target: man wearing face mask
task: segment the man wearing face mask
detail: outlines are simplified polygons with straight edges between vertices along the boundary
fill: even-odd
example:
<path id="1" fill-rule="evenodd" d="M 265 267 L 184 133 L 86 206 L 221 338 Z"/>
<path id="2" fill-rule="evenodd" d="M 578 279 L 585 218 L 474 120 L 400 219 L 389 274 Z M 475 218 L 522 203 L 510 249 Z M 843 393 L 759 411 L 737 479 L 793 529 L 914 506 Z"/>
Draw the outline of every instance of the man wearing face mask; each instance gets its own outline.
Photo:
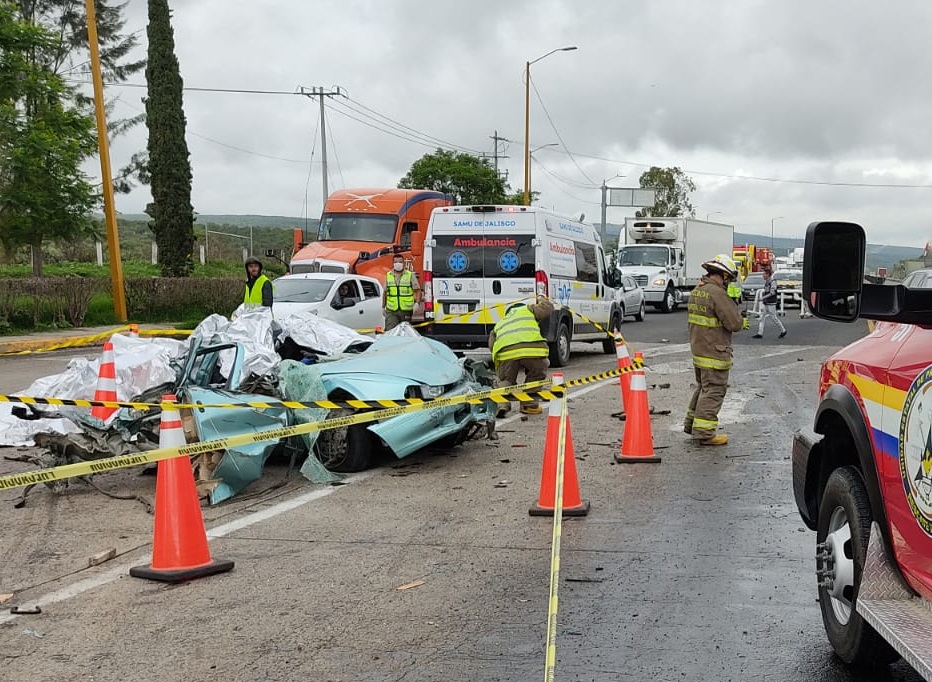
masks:
<path id="1" fill-rule="evenodd" d="M 391 329 L 403 322 L 411 322 L 414 306 L 420 291 L 420 287 L 415 274 L 410 270 L 406 270 L 404 266 L 404 256 L 396 253 L 393 259 L 393 269 L 386 274 L 385 287 L 383 293 L 383 305 L 385 320 L 385 332 Z"/>

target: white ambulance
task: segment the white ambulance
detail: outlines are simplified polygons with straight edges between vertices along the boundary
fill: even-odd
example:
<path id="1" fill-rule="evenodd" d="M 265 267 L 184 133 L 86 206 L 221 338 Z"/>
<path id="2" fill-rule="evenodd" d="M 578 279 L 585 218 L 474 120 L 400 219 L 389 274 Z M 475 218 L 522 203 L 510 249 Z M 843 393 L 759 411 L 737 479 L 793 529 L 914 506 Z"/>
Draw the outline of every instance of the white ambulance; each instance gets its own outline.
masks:
<path id="1" fill-rule="evenodd" d="M 547 295 L 555 304 L 555 313 L 540 327 L 551 348 L 551 366 L 562 367 L 569 361 L 571 341 L 601 342 L 606 353 L 615 353 L 613 340 L 589 321 L 611 331 L 622 323 L 615 290 L 621 278 L 614 267 L 608 267 L 598 231 L 591 225 L 533 206 L 504 206 L 455 206 L 434 208 L 428 224 L 424 246 L 424 298 L 425 318 L 434 322 L 421 329 L 426 335 L 456 347 L 486 346 L 490 331 L 513 302 L 533 302 L 538 295 Z"/>

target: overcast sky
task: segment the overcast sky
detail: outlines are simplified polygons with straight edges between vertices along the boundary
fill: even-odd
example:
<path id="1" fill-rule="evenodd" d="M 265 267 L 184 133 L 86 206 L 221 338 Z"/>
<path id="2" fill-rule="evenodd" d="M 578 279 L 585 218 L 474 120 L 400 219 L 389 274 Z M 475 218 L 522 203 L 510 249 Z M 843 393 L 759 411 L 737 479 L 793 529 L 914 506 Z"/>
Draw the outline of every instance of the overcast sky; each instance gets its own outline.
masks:
<path id="1" fill-rule="evenodd" d="M 599 222 L 600 184 L 633 187 L 649 165 L 682 167 L 699 186 L 692 198 L 698 217 L 729 222 L 741 231 L 770 235 L 772 218 L 776 236 L 801 237 L 812 220 L 845 219 L 865 225 L 870 242 L 922 247 L 932 236 L 932 51 L 929 47 L 932 2 L 877 3 L 866 0 L 702 0 L 331 0 L 174 0 L 176 52 L 186 87 L 295 91 L 301 86 L 341 87 L 350 98 L 327 98 L 329 187 L 394 186 L 415 160 L 442 144 L 492 155 L 494 130 L 512 142 L 498 147 L 513 190 L 523 189 L 524 65 L 554 49 L 575 44 L 578 50 L 553 54 L 531 66 L 530 142 L 535 151 L 531 182 L 544 206 Z M 198 214 L 243 213 L 317 217 L 323 205 L 318 102 L 303 96 L 188 92 L 184 99 L 194 177 L 193 202 Z M 117 169 L 146 144 L 144 126 L 112 142 L 112 163 Z M 114 115 L 128 116 L 143 110 L 140 88 L 107 86 L 107 97 L 120 97 Z M 144 187 L 116 200 L 122 213 L 141 213 L 150 196 Z M 128 0 L 127 32 L 146 28 L 146 0 Z M 610 208 L 608 221 L 619 222 L 634 209 Z"/>

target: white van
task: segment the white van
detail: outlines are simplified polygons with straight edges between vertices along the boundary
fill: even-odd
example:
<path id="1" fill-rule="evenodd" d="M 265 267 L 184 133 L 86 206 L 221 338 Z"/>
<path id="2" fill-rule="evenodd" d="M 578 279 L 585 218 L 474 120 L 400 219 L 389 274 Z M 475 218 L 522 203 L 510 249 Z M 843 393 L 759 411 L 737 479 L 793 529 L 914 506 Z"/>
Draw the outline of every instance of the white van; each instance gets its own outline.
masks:
<path id="1" fill-rule="evenodd" d="M 608 267 L 599 234 L 593 226 L 554 213 L 536 206 L 504 206 L 460 206 L 435 208 L 432 212 L 425 237 L 423 286 L 426 318 L 435 322 L 422 329 L 425 334 L 453 346 L 485 346 L 495 323 L 503 317 L 508 304 L 519 301 L 532 302 L 537 295 L 546 295 L 554 302 L 556 312 L 540 327 L 551 348 L 551 365 L 561 368 L 569 361 L 571 341 L 601 342 L 606 353 L 615 353 L 613 339 L 570 311 L 577 312 L 608 330 L 618 327 L 622 321 L 615 290 L 619 276 L 616 269 Z"/>

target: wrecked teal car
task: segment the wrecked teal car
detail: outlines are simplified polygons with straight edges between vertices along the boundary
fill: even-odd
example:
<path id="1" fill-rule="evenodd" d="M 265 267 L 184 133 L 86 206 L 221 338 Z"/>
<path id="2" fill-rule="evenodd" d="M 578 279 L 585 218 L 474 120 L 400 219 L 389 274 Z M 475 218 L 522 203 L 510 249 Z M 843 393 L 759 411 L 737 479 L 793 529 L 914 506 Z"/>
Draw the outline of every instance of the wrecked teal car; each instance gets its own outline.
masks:
<path id="1" fill-rule="evenodd" d="M 178 390 L 185 402 L 207 404 L 270 401 L 270 397 L 288 401 L 332 400 L 336 401 L 452 397 L 489 389 L 495 380 L 488 364 L 457 357 L 446 345 L 420 336 L 379 336 L 365 349 L 311 365 L 284 359 L 261 392 L 251 392 L 249 380 L 242 382 L 243 351 L 236 343 L 202 347 L 193 342 Z M 314 465 L 319 463 L 329 472 L 356 472 L 372 467 L 386 450 L 400 459 L 432 444 L 449 447 L 478 434 L 492 434 L 496 409 L 489 403 L 447 406 L 410 412 L 384 420 L 317 432 L 283 442 L 269 441 L 225 450 L 208 473 L 214 484 L 209 496 L 212 504 L 226 499 L 260 477 L 266 459 L 278 450 L 312 452 L 301 471 L 310 479 L 322 480 Z M 208 440 L 345 416 L 353 410 L 293 409 L 277 407 L 264 409 L 244 408 L 203 408 L 190 411 L 199 440 Z M 221 353 L 234 354 L 228 378 L 219 372 Z"/>

